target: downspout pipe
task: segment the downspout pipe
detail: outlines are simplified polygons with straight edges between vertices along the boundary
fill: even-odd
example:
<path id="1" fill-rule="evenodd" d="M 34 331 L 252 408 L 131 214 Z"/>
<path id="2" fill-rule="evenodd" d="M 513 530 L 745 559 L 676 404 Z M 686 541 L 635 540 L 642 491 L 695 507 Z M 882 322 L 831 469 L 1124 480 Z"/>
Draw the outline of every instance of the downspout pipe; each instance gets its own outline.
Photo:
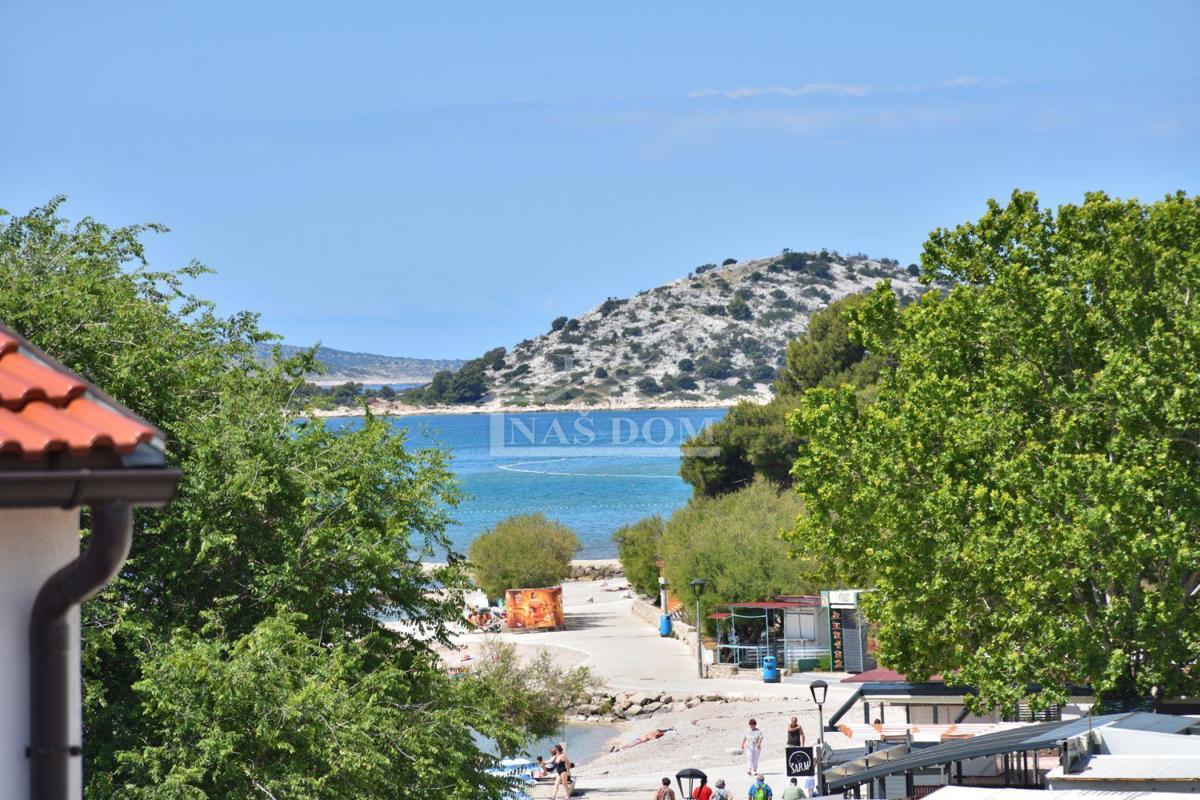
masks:
<path id="1" fill-rule="evenodd" d="M 72 759 L 83 757 L 81 742 L 70 742 L 72 705 L 71 696 L 73 630 L 68 617 L 70 610 L 95 594 L 116 575 L 128 555 L 132 538 L 132 507 L 125 502 L 106 502 L 92 506 L 92 529 L 87 548 L 79 557 L 56 572 L 43 584 L 34 603 L 29 630 L 31 669 L 30 745 L 27 750 L 30 766 L 31 800 L 68 800 Z"/>

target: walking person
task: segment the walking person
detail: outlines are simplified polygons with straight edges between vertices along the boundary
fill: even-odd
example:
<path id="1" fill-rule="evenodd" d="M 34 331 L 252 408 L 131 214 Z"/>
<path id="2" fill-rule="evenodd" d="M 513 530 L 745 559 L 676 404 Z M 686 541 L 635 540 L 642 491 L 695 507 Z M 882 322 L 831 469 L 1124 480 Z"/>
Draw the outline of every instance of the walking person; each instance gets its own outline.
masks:
<path id="1" fill-rule="evenodd" d="M 726 787 L 726 783 L 724 779 L 718 779 L 715 785 L 715 789 L 710 800 L 733 800 L 732 794 Z"/>
<path id="2" fill-rule="evenodd" d="M 805 797 L 798 785 L 797 777 L 790 778 L 790 784 L 783 789 L 782 800 L 801 800 Z"/>
<path id="3" fill-rule="evenodd" d="M 747 775 L 753 775 L 757 773 L 763 742 L 763 732 L 758 728 L 755 718 L 748 721 L 749 730 L 744 734 L 741 745 L 746 757 Z"/>
<path id="4" fill-rule="evenodd" d="M 692 800 L 711 800 L 714 794 L 713 789 L 707 786 L 707 777 L 702 777 L 700 780 L 700 785 L 694 789 L 691 796 Z"/>
<path id="5" fill-rule="evenodd" d="M 798 718 L 793 716 L 790 721 L 787 730 L 787 746 L 803 746 L 805 742 L 805 736 L 804 731 L 798 722 Z"/>
<path id="6" fill-rule="evenodd" d="M 752 783 L 748 791 L 748 800 L 771 800 L 773 796 L 771 788 L 765 781 L 763 774 L 756 774 L 754 783 Z"/>
<path id="7" fill-rule="evenodd" d="M 557 800 L 560 786 L 565 790 L 563 798 L 569 798 L 571 794 L 570 776 L 570 765 L 564 749 L 556 745 L 551 747 L 552 765 L 555 773 L 554 790 L 552 800 Z"/>
<path id="8" fill-rule="evenodd" d="M 676 800 L 675 794 L 670 785 L 670 777 L 664 777 L 661 782 L 662 784 L 656 794 L 655 800 Z"/>

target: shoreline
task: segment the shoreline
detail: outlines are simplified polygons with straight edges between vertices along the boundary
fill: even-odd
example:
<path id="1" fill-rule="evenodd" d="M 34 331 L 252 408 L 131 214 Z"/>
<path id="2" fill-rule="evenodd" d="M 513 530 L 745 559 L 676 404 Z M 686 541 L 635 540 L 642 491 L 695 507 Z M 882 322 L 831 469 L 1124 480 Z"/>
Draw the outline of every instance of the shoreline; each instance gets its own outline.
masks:
<path id="1" fill-rule="evenodd" d="M 446 406 L 417 406 L 396 401 L 386 401 L 375 398 L 366 403 L 372 414 L 380 416 L 463 415 L 505 413 L 546 413 L 577 412 L 581 413 L 625 411 L 702 409 L 727 409 L 746 399 L 763 404 L 769 399 L 753 395 L 717 401 L 713 399 L 668 401 L 654 403 L 614 402 L 602 405 L 583 405 L 568 403 L 519 406 L 507 406 L 497 402 L 478 405 Z M 307 413 L 316 418 L 356 417 L 364 415 L 361 406 L 352 407 L 348 406 L 331 409 L 310 409 Z"/>

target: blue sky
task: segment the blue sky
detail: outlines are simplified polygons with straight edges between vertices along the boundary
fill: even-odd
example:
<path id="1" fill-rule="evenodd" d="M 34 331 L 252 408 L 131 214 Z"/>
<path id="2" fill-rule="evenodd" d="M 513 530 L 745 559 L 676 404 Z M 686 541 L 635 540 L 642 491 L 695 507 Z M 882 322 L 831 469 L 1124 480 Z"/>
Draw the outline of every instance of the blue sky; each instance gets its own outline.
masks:
<path id="1" fill-rule="evenodd" d="M 1031 188 L 1049 203 L 1077 201 L 1091 188 L 1149 200 L 1176 189 L 1200 192 L 1200 4 L 1193 2 L 822 3 L 560 2 L 551 3 L 21 3 L 7 9 L 0 30 L 0 206 L 18 213 L 65 192 L 68 216 L 92 215 L 113 224 L 156 220 L 173 228 L 149 248 L 159 267 L 198 260 L 218 270 L 194 287 L 225 310 L 253 309 L 290 342 L 413 356 L 466 357 L 543 332 L 552 318 L 674 279 L 701 263 L 822 247 L 915 261 L 928 230 L 979 216 L 987 198 Z"/>

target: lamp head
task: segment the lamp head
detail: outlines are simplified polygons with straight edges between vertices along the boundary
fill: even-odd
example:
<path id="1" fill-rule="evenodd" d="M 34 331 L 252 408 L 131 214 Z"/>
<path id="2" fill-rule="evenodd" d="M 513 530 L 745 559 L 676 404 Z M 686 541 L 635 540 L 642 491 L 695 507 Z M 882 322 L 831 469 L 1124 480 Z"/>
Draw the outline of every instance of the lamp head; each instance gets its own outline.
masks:
<path id="1" fill-rule="evenodd" d="M 658 582 L 661 587 L 665 587 L 667 583 L 665 576 L 658 576 Z"/>
<path id="2" fill-rule="evenodd" d="M 828 684 L 823 680 L 817 679 L 810 684 L 810 690 L 815 703 L 819 706 L 823 705 L 825 701 L 827 692 Z"/>
<path id="3" fill-rule="evenodd" d="M 691 588 L 697 597 L 700 597 L 704 592 L 706 585 L 706 581 L 701 578 L 695 578 L 690 583 Z"/>

